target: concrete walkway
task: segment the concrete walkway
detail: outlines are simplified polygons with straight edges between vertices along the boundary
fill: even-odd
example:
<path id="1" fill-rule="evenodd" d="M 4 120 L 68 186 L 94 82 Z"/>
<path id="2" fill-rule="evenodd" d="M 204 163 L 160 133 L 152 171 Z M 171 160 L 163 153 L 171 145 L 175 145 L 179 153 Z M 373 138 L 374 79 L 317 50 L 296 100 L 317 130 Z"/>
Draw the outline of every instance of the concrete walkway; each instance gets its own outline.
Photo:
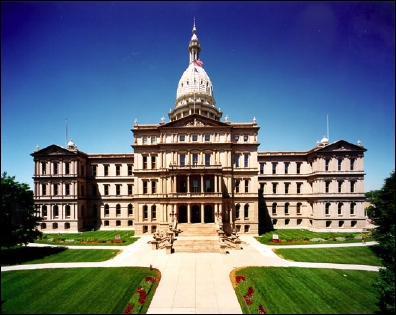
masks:
<path id="1" fill-rule="evenodd" d="M 280 258 L 272 250 L 273 248 L 302 247 L 308 248 L 319 247 L 362 246 L 372 245 L 376 242 L 369 242 L 365 245 L 360 243 L 344 244 L 331 244 L 269 246 L 260 244 L 253 236 L 241 235 L 240 239 L 247 243 L 242 245 L 243 250 L 229 250 L 229 254 L 211 253 L 186 253 L 166 254 L 165 250 L 153 250 L 148 242 L 152 240 L 152 236 L 144 236 L 132 245 L 126 246 L 87 246 L 81 247 L 67 246 L 71 249 L 80 248 L 111 249 L 120 249 L 124 251 L 112 259 L 104 262 L 84 263 L 61 263 L 21 265 L 1 267 L 1 271 L 29 269 L 56 268 L 138 266 L 158 268 L 161 273 L 161 280 L 148 310 L 147 314 L 243 314 L 230 280 L 230 273 L 235 268 L 251 266 L 269 266 L 292 267 L 348 269 L 378 271 L 380 267 L 374 266 L 319 263 L 291 262 Z M 40 246 L 38 243 L 31 246 Z"/>

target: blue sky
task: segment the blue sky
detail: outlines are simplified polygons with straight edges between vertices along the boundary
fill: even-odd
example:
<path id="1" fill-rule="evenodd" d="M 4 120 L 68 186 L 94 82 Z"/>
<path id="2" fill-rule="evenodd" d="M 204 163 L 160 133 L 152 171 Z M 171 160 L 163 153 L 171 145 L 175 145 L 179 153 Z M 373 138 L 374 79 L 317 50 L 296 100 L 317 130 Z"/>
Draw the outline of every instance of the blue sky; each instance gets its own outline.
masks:
<path id="1" fill-rule="evenodd" d="M 32 187 L 34 166 L 31 155 L 38 144 L 42 148 L 54 144 L 66 146 L 66 120 L 68 138 L 73 140 L 80 150 L 87 153 L 132 153 L 133 135 L 131 131 L 135 118 L 142 124 L 159 123 L 174 106 L 178 81 L 188 65 L 189 58 L 187 49 L 195 16 L 198 38 L 202 44 L 201 61 L 213 84 L 216 103 L 231 122 L 250 122 L 255 116 L 259 127 L 259 151 L 305 151 L 311 149 L 327 132 L 327 116 L 330 142 L 345 140 L 355 144 L 359 139 L 367 151 L 365 157 L 365 191 L 379 189 L 395 167 L 395 2 L 251 2 L 247 1 L 219 2 L 134 2 L 7 2 L 1 1 L 1 171 Z"/>

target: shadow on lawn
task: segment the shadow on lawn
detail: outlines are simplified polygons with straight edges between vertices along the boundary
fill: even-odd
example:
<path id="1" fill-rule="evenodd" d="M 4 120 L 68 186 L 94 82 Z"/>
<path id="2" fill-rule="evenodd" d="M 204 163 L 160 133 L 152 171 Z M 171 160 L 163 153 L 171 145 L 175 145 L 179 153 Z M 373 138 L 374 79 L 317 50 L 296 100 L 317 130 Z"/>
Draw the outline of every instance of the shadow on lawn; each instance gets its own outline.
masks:
<path id="1" fill-rule="evenodd" d="M 33 260 L 40 259 L 44 258 L 44 257 L 59 253 L 67 249 L 67 247 L 63 247 L 59 246 L 55 247 L 48 246 L 42 247 L 26 247 L 22 246 L 8 249 L 1 249 L 1 256 L 0 260 L 2 266 L 9 265 L 16 265 L 26 263 Z"/>

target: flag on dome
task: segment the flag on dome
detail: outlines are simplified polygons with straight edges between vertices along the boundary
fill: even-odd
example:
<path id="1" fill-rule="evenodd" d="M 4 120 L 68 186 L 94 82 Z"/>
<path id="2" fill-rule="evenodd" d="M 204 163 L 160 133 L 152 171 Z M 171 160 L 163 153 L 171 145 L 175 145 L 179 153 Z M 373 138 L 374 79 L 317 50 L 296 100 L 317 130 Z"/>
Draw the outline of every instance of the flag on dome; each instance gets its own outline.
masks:
<path id="1" fill-rule="evenodd" d="M 202 67 L 203 63 L 202 61 L 198 59 L 199 60 L 194 60 L 194 65 L 196 65 L 200 67 Z"/>

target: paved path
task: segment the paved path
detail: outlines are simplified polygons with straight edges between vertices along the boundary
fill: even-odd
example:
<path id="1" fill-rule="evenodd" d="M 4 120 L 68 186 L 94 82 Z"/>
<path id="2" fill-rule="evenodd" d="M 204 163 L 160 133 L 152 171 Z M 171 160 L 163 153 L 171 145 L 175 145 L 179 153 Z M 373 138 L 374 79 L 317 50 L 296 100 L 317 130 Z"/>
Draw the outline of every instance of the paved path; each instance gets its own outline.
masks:
<path id="1" fill-rule="evenodd" d="M 84 249 L 92 248 L 99 249 L 123 249 L 122 253 L 110 260 L 104 262 L 84 263 L 60 263 L 21 265 L 1 267 L 1 271 L 29 269 L 56 268 L 138 266 L 158 268 L 161 273 L 161 280 L 148 310 L 147 314 L 243 314 L 230 280 L 230 272 L 236 268 L 250 266 L 270 266 L 348 269 L 378 271 L 380 267 L 374 266 L 320 263 L 292 262 L 282 259 L 273 252 L 273 248 L 303 247 L 308 248 L 321 247 L 366 246 L 360 243 L 344 244 L 330 244 L 269 246 L 260 244 L 253 236 L 241 235 L 240 239 L 247 243 L 242 245 L 243 250 L 229 250 L 229 254 L 211 253 L 188 253 L 166 254 L 164 250 L 152 250 L 149 242 L 153 237 L 145 235 L 132 245 L 126 246 L 83 246 Z M 83 247 L 69 246 L 70 250 Z M 365 245 L 372 245 L 376 242 L 369 242 Z M 38 244 L 32 244 L 32 246 L 43 246 Z"/>

